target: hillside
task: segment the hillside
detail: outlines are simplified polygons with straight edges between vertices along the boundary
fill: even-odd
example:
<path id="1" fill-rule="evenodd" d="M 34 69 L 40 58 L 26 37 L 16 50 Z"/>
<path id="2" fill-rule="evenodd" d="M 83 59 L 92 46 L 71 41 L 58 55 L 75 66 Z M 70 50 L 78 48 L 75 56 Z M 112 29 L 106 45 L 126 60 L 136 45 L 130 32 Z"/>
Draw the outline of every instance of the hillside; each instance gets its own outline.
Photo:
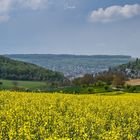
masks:
<path id="1" fill-rule="evenodd" d="M 119 55 L 77 55 L 59 54 L 61 55 L 53 54 L 13 54 L 10 55 L 5 55 L 8 56 L 10 58 L 21 61 L 33 63 L 47 68 L 51 70 L 59 71 L 60 72 L 64 73 L 65 76 L 71 78 L 82 76 L 87 73 L 92 74 L 93 74 L 106 70 L 110 67 L 118 66 L 118 65 L 127 63 L 130 61 L 132 61 L 132 57 L 131 56 Z"/>
<path id="2" fill-rule="evenodd" d="M 25 62 L 18 61 L 14 60 L 11 59 L 1 55 L 0 58 L 0 77 L 1 79 L 18 80 L 25 80 L 42 81 L 50 81 L 48 82 L 55 81 L 63 81 L 64 79 L 64 77 L 62 73 L 52 71 L 37 65 Z"/>
<path id="3" fill-rule="evenodd" d="M 139 85 L 139 80 L 137 79 L 140 79 L 140 58 L 139 60 L 138 58 L 134 60 L 124 64 L 121 64 L 121 65 L 110 68 L 109 69 L 109 70 L 98 73 L 94 78 L 95 81 L 103 81 L 109 84 L 113 84 L 114 82 L 118 84 L 117 85 L 121 83 L 122 80 L 122 86 L 125 80 L 126 82 L 127 80 L 126 84 L 133 85 Z"/>
<path id="4" fill-rule="evenodd" d="M 115 70 L 123 72 L 127 77 L 127 78 L 131 79 L 140 78 L 140 59 L 137 58 L 135 61 L 120 65 L 121 66 L 115 67 Z"/>

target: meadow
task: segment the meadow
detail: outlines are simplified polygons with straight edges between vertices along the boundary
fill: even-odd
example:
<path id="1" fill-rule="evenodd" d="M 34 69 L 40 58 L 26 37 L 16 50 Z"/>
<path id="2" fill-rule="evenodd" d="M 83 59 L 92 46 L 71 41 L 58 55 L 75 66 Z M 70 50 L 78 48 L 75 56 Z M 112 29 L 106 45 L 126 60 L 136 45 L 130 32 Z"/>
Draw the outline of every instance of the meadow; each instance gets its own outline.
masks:
<path id="1" fill-rule="evenodd" d="M 36 92 L 40 91 L 40 92 L 42 91 L 49 92 L 53 93 L 51 92 L 60 92 L 74 94 L 78 94 L 91 93 L 89 94 L 96 93 L 103 93 L 108 91 L 102 86 L 103 87 L 91 86 L 93 87 L 86 86 L 88 87 L 76 86 L 60 87 L 52 87 L 50 83 L 43 81 L 31 81 L 15 80 L 0 80 L 0 83 L 3 83 L 1 84 L 0 85 L 0 90 L 4 90 L 21 91 L 31 91 Z M 140 89 L 139 90 L 140 92 Z"/>
<path id="2" fill-rule="evenodd" d="M 32 89 L 30 90 L 44 89 L 46 86 L 47 88 L 47 82 L 45 83 L 46 82 L 36 81 L 30 81 L 16 80 L 0 80 L 1 83 L 2 81 L 2 85 L 0 85 L 0 88 L 3 89 L 15 89 L 16 87 L 20 89 Z"/>
<path id="3" fill-rule="evenodd" d="M 20 92 L 0 91 L 0 139 L 3 140 L 66 140 L 140 140 L 140 94 L 133 94 L 109 95 L 76 95 L 53 93 L 54 94 L 46 93 L 32 93 Z"/>

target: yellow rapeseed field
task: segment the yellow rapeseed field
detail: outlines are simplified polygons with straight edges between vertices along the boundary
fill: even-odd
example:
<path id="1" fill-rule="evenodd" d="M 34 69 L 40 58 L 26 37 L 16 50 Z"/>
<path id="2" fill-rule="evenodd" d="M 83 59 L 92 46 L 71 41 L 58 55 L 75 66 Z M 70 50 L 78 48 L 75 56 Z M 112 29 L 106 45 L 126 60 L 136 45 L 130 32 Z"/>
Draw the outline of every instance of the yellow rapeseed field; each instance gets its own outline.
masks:
<path id="1" fill-rule="evenodd" d="M 127 94 L 115 96 L 84 95 L 71 95 L 55 93 L 54 94 L 40 93 L 28 93 L 20 92 L 22 93 L 6 91 L 1 91 L 0 94 L 0 140 L 140 140 L 140 94 Z"/>

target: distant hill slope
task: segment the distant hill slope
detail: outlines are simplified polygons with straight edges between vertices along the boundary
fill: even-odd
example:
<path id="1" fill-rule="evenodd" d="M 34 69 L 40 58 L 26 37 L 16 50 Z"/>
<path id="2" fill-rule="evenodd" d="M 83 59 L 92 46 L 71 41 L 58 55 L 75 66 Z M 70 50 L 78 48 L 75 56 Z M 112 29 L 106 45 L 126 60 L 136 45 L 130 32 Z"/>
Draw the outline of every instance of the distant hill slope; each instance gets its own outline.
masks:
<path id="1" fill-rule="evenodd" d="M 64 75 L 58 72 L 55 72 L 44 68 L 40 66 L 37 66 L 37 65 L 25 62 L 24 62 L 13 60 L 4 56 L 0 55 L 0 78 L 2 79 L 19 80 L 25 80 L 42 81 L 63 81 L 64 79 Z"/>
<path id="2" fill-rule="evenodd" d="M 136 79 L 140 78 L 140 59 L 137 58 L 136 60 L 125 64 L 120 65 L 117 67 L 115 67 L 115 70 L 123 72 L 129 79 L 135 79 L 136 77 Z"/>
<path id="3" fill-rule="evenodd" d="M 79 77 L 87 73 L 92 74 L 106 70 L 110 67 L 118 66 L 118 65 L 127 63 L 133 59 L 131 56 L 119 55 L 77 55 L 59 54 L 13 54 L 9 55 L 5 55 L 8 56 L 10 58 L 21 61 L 33 63 L 47 68 L 51 70 L 62 72 L 63 72 L 65 76 L 71 78 L 75 77 Z"/>

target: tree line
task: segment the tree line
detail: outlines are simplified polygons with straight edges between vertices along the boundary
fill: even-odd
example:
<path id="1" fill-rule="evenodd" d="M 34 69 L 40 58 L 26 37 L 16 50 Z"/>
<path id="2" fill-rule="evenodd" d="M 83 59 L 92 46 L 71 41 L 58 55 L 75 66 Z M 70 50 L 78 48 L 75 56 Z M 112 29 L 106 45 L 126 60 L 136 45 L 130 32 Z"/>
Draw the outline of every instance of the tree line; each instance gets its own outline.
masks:
<path id="1" fill-rule="evenodd" d="M 110 70 L 98 73 L 94 75 L 92 74 L 86 74 L 82 77 L 74 78 L 76 79 L 72 80 L 72 84 L 76 86 L 92 86 L 93 84 L 98 86 L 103 85 L 111 85 L 115 87 L 122 87 L 124 84 L 127 78 L 126 78 L 125 74 L 121 73 L 123 72 L 113 71 L 110 69 Z"/>

